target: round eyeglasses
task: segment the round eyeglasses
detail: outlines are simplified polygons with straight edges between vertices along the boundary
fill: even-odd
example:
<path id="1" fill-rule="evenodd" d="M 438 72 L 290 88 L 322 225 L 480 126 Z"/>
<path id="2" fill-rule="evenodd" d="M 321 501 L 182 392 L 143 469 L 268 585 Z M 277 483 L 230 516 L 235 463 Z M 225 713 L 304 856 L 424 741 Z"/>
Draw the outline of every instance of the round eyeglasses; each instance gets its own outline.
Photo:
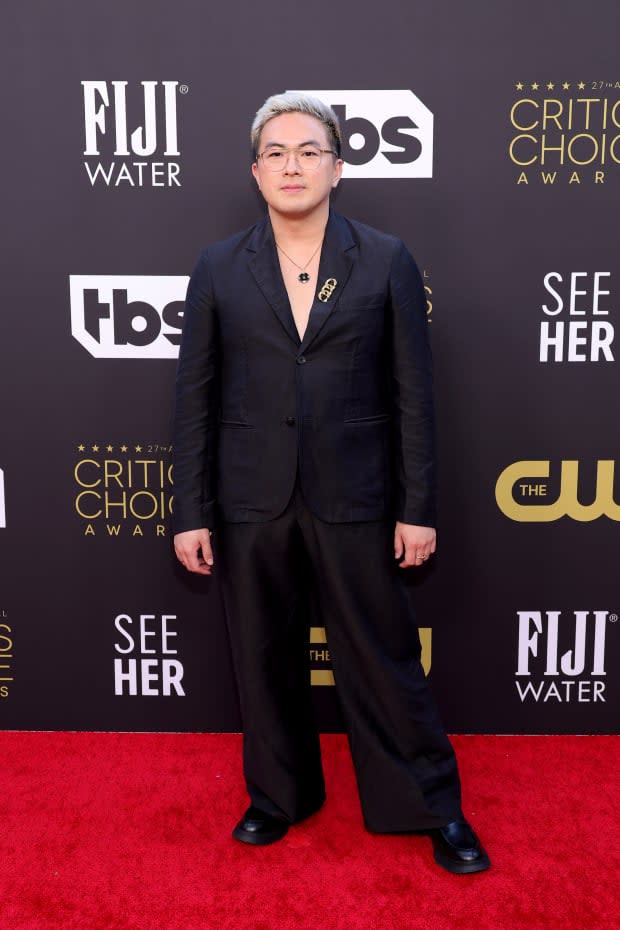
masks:
<path id="1" fill-rule="evenodd" d="M 290 154 L 294 156 L 297 166 L 303 170 L 316 170 L 320 167 L 323 154 L 337 154 L 332 150 L 323 149 L 313 145 L 307 145 L 296 148 L 270 148 L 257 156 L 257 160 L 261 159 L 264 166 L 269 170 L 275 172 L 283 171 L 288 162 Z"/>

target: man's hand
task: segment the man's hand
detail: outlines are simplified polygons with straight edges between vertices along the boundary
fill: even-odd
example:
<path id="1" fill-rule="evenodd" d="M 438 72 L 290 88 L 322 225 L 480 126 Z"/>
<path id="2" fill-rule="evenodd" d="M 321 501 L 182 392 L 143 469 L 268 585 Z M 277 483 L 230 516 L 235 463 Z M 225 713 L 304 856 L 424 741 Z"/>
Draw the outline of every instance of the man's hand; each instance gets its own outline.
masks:
<path id="1" fill-rule="evenodd" d="M 435 528 L 408 524 L 397 521 L 395 529 L 394 542 L 394 550 L 395 558 L 399 559 L 404 553 L 404 557 L 398 566 L 402 568 L 422 565 L 436 550 L 436 533 Z"/>
<path id="2" fill-rule="evenodd" d="M 189 571 L 205 575 L 212 575 L 213 557 L 210 539 L 211 532 L 206 528 L 179 533 L 174 536 L 174 546 L 176 554 L 179 560 Z"/>

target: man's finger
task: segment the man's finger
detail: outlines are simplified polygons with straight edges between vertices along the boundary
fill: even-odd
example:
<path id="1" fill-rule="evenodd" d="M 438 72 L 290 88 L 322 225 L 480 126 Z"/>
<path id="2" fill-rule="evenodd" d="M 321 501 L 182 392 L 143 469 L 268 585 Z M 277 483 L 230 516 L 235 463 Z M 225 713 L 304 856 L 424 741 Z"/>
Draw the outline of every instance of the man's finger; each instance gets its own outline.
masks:
<path id="1" fill-rule="evenodd" d="M 403 542 L 401 534 L 396 529 L 394 537 L 394 554 L 396 559 L 400 558 L 403 553 Z"/>
<path id="2" fill-rule="evenodd" d="M 419 567 L 425 563 L 429 558 L 434 549 L 420 548 L 412 544 L 405 551 L 405 557 L 398 567 Z"/>
<path id="3" fill-rule="evenodd" d="M 212 549 L 210 541 L 210 536 L 208 533 L 201 537 L 198 543 L 191 553 L 191 558 L 188 565 L 189 570 L 195 572 L 205 575 L 211 574 L 214 561 Z"/>
<path id="4" fill-rule="evenodd" d="M 214 560 L 210 537 L 209 535 L 201 544 L 202 556 L 203 561 L 209 566 L 211 566 L 214 564 Z"/>
<path id="5" fill-rule="evenodd" d="M 210 575 L 212 572 L 212 565 L 207 564 L 203 559 L 199 550 L 188 554 L 186 558 L 181 560 L 185 566 L 189 571 L 205 575 Z"/>
<path id="6" fill-rule="evenodd" d="M 405 546 L 404 558 L 398 567 L 404 568 L 413 566 L 420 563 L 416 563 L 416 550 L 414 546 L 410 544 L 409 546 Z"/>

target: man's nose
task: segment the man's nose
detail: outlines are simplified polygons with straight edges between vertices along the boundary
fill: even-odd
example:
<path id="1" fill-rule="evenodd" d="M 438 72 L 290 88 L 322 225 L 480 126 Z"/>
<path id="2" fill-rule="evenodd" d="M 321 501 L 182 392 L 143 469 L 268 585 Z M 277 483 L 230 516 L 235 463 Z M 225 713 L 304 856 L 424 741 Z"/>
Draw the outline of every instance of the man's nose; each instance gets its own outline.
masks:
<path id="1" fill-rule="evenodd" d="M 299 160 L 298 155 L 294 150 L 289 150 L 285 155 L 285 173 L 290 174 L 292 173 L 295 174 L 300 172 Z"/>

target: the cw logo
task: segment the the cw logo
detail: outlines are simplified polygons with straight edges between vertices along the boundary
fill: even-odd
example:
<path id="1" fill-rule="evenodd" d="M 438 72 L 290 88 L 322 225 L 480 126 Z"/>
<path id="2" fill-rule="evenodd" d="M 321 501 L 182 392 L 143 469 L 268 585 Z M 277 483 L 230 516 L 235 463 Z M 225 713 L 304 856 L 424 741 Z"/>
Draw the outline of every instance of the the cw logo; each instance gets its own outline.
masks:
<path id="1" fill-rule="evenodd" d="M 425 675 L 428 676 L 431 667 L 432 651 L 432 628 L 418 628 L 421 648 L 421 655 L 420 659 Z M 310 672 L 311 685 L 318 686 L 331 686 L 335 685 L 334 671 L 330 668 L 312 668 Z M 325 646 L 327 642 L 326 627 L 314 627 L 310 627 L 310 642 L 312 646 L 320 645 Z M 318 649 L 314 648 L 310 650 L 310 660 L 327 663 L 331 661 L 328 649 Z"/>
<path id="2" fill-rule="evenodd" d="M 544 501 L 547 493 L 547 484 L 537 483 L 531 479 L 548 479 L 550 474 L 550 462 L 546 460 L 538 461 L 519 461 L 506 467 L 497 480 L 495 492 L 497 505 L 505 516 L 517 522 L 551 522 L 566 516 L 580 522 L 593 521 L 604 515 L 615 521 L 620 521 L 620 507 L 614 500 L 614 460 L 598 460 L 597 465 L 597 474 L 594 500 L 588 504 L 581 504 L 578 493 L 578 478 L 579 462 L 574 460 L 562 460 L 561 465 L 560 490 L 556 500 L 548 503 Z M 516 501 L 514 497 L 515 484 L 524 498 L 535 499 L 536 503 L 526 504 Z"/>

